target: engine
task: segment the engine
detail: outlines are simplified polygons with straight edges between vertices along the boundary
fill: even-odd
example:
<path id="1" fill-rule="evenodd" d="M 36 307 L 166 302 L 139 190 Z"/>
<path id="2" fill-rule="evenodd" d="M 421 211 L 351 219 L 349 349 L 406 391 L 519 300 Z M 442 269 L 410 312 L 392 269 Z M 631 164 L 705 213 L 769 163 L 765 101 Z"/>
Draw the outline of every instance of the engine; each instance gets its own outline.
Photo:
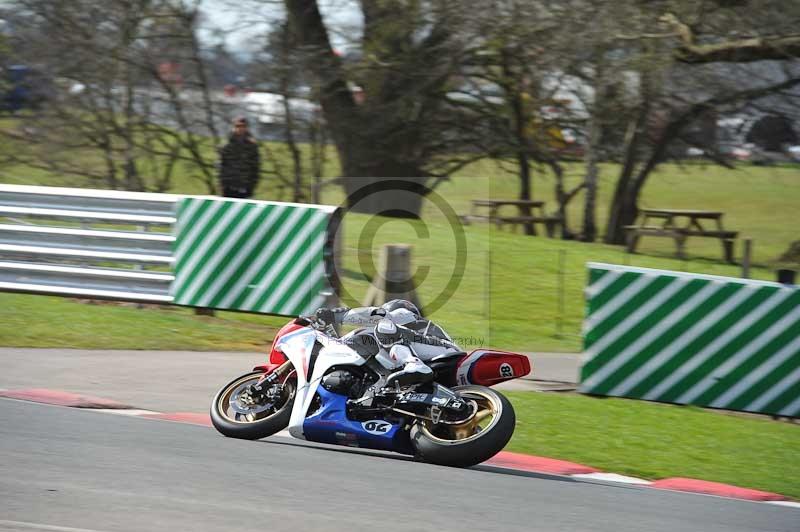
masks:
<path id="1" fill-rule="evenodd" d="M 346 396 L 351 399 L 355 399 L 362 396 L 368 385 L 365 376 L 348 370 L 341 369 L 332 371 L 323 377 L 321 384 L 325 389 L 331 392 Z"/>

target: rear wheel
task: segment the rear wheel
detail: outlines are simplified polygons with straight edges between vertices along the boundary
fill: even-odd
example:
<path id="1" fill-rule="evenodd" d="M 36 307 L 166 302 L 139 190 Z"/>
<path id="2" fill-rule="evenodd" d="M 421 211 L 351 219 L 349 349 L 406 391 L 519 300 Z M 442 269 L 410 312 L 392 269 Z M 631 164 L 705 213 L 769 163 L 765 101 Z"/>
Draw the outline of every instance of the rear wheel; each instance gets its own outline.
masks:
<path id="1" fill-rule="evenodd" d="M 490 458 L 503 449 L 513 435 L 515 424 L 515 414 L 511 403 L 502 395 L 492 389 L 480 386 L 470 385 L 453 387 L 453 391 L 459 394 L 471 407 L 470 415 L 464 420 L 457 422 L 441 422 L 434 424 L 429 421 L 419 421 L 411 428 L 411 440 L 417 456 L 424 461 L 441 465 L 460 467 L 468 467 L 482 462 Z"/>
<path id="2" fill-rule="evenodd" d="M 263 376 L 263 372 L 252 372 L 237 378 L 222 388 L 213 399 L 210 414 L 213 425 L 222 434 L 229 437 L 254 440 L 264 438 L 279 432 L 288 426 L 295 395 L 295 382 L 289 379 L 283 384 L 277 384 L 266 389 L 264 393 L 253 394 L 252 387 Z"/>

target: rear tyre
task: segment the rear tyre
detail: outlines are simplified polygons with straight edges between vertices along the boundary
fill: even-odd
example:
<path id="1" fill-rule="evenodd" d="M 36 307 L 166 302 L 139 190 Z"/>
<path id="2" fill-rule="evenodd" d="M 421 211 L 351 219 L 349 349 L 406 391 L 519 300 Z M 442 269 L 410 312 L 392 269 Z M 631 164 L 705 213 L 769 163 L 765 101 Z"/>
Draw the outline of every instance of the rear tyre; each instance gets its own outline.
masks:
<path id="1" fill-rule="evenodd" d="M 288 427 L 295 395 L 296 386 L 293 380 L 286 381 L 279 393 L 275 393 L 273 398 L 254 401 L 247 391 L 250 385 L 255 384 L 263 376 L 263 372 L 252 372 L 239 377 L 223 387 L 216 395 L 212 402 L 210 413 L 212 423 L 219 432 L 228 437 L 252 440 L 268 437 Z"/>
<path id="2" fill-rule="evenodd" d="M 452 387 L 463 399 L 474 402 L 476 409 L 474 415 L 462 424 L 433 424 L 427 421 L 418 421 L 412 428 L 410 433 L 412 445 L 418 458 L 429 463 L 457 467 L 469 467 L 480 463 L 490 458 L 503 449 L 513 435 L 516 420 L 512 405 L 504 396 L 487 387 L 472 385 Z"/>

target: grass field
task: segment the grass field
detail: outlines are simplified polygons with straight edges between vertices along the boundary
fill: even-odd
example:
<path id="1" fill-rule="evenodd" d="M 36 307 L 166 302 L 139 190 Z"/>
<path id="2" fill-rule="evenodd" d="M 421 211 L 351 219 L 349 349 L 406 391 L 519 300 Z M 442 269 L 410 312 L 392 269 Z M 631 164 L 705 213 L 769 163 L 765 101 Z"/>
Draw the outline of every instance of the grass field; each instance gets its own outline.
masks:
<path id="1" fill-rule="evenodd" d="M 800 165 L 790 166 L 761 167 L 743 164 L 732 170 L 714 165 L 693 163 L 684 165 L 662 164 L 650 177 L 640 199 L 640 207 L 684 209 L 719 210 L 725 213 L 723 221 L 727 229 L 738 231 L 740 238 L 752 238 L 754 242 L 754 261 L 766 266 L 785 251 L 791 242 L 800 238 L 795 227 L 800 211 Z M 480 161 L 464 169 L 435 190 L 460 214 L 469 213 L 472 198 L 516 198 L 520 186 L 515 176 L 501 171 L 494 161 Z M 597 222 L 603 232 L 619 166 L 605 163 L 600 170 L 597 206 Z M 703 258 L 717 261 L 722 258 L 721 243 L 717 239 L 693 238 L 688 241 L 688 255 L 690 259 Z M 534 198 L 546 201 L 546 208 L 553 212 L 556 208 L 553 177 L 548 173 L 540 173 L 533 176 Z M 675 247 L 672 239 L 644 238 L 640 242 L 639 252 L 646 254 L 672 256 Z M 581 227 L 584 195 L 580 192 L 568 207 L 568 219 L 573 230 Z M 570 162 L 567 166 L 568 186 L 576 185 L 583 176 L 583 166 Z M 339 204 L 343 199 L 337 188 L 327 188 L 326 203 Z M 428 202 L 423 216 L 428 222 L 438 216 L 437 210 Z"/>
<path id="2" fill-rule="evenodd" d="M 1 293 L 0 298 L 0 346 L 104 349 L 183 350 L 210 351 L 262 351 L 270 345 L 276 328 L 285 322 L 287 318 L 280 318 L 219 311 L 215 317 L 195 316 L 191 310 L 175 307 L 148 306 L 140 308 L 133 304 L 82 302 L 63 298 Z"/>
<path id="3" fill-rule="evenodd" d="M 665 256 L 627 255 L 620 247 L 527 237 L 498 231 L 485 226 L 467 226 L 466 271 L 460 285 L 446 305 L 433 315 L 457 336 L 481 335 L 492 346 L 518 349 L 568 351 L 580 349 L 580 326 L 584 311 L 583 294 L 586 276 L 586 262 L 594 261 L 732 276 L 740 275 L 738 267 L 707 259 L 681 261 Z M 410 242 L 414 244 L 416 268 L 430 268 L 430 273 L 419 285 L 419 293 L 425 303 L 444 290 L 456 263 L 450 227 L 447 223 L 425 222 L 430 238 L 417 238 L 408 228 L 416 223 L 403 221 L 386 221 L 376 236 L 372 252 L 360 254 L 370 260 L 376 255 L 381 243 Z M 367 283 L 359 276 L 358 251 L 346 250 L 344 263 L 348 274 L 344 282 L 347 293 L 355 297 L 365 294 Z M 365 224 L 364 218 L 351 215 L 345 225 L 348 240 L 355 240 Z M 757 268 L 751 273 L 758 278 L 769 279 L 774 275 L 768 269 Z"/>
<path id="4" fill-rule="evenodd" d="M 467 247 L 457 258 L 452 225 L 431 203 L 426 203 L 423 221 L 413 222 L 349 214 L 344 218 L 344 302 L 353 305 L 361 303 L 368 285 L 366 274 L 384 243 L 400 242 L 413 244 L 414 267 L 420 272 L 418 293 L 423 303 L 430 306 L 437 294 L 446 293 L 446 304 L 431 315 L 456 336 L 470 340 L 465 347 L 481 344 L 511 349 L 551 351 L 579 351 L 586 261 L 605 262 L 738 277 L 740 268 L 722 263 L 720 244 L 716 239 L 690 239 L 688 261 L 675 260 L 670 239 L 643 238 L 640 254 L 628 255 L 619 247 L 526 236 L 494 229 L 483 223 L 464 227 Z M 652 177 L 643 191 L 642 204 L 654 207 L 714 209 L 724 211 L 726 226 L 754 239 L 755 265 L 751 275 L 759 279 L 775 279 L 770 264 L 798 237 L 795 227 L 800 206 L 800 169 L 793 167 L 767 167 L 739 166 L 735 171 L 697 163 L 684 166 L 663 165 Z M 501 172 L 492 161 L 483 161 L 466 168 L 435 191 L 460 215 L 469 211 L 471 199 L 486 197 L 503 198 L 516 196 L 517 184 L 515 176 Z M 169 310 L 168 316 L 183 316 L 181 334 L 163 336 L 170 339 L 170 347 L 193 349 L 227 349 L 242 345 L 239 337 L 249 337 L 239 324 L 253 324 L 241 314 L 215 320 Z M 18 168 L 0 169 L 0 181 L 31 184 L 79 185 L 74 178 L 60 179 L 37 170 Z M 5 320 L 0 325 L 0 340 L 7 345 L 46 345 L 47 336 L 33 335 Z M 601 170 L 598 209 L 598 220 L 603 222 L 617 167 L 605 164 Z M 24 296 L 0 295 L 0 300 L 29 310 L 28 323 L 51 323 L 37 318 L 46 305 L 27 301 Z M 138 327 L 148 330 L 165 320 L 161 311 L 127 309 Z M 553 179 L 547 174 L 535 174 L 534 196 L 546 200 L 553 209 Z M 153 344 L 137 335 L 109 333 L 100 336 L 120 342 L 119 349 Z M 68 330 L 55 336 L 73 337 L 76 347 L 109 346 L 109 342 L 93 335 L 77 335 Z M 205 192 L 183 169 L 176 178 L 174 192 Z M 80 323 L 87 306 L 62 301 L 73 317 L 73 324 Z M 458 261 L 465 262 L 465 272 L 454 290 L 447 289 Z M 580 222 L 580 195 L 571 205 L 570 218 L 574 226 Z M 337 188 L 328 188 L 324 200 L 335 204 L 343 199 Z M 259 198 L 273 198 L 269 179 L 259 186 Z M 575 163 L 568 167 L 570 179 L 574 181 L 582 169 Z M 253 317 L 272 326 L 281 320 Z"/>
<path id="5" fill-rule="evenodd" d="M 737 275 L 737 267 L 709 260 L 681 261 L 666 257 L 625 254 L 619 247 L 527 237 L 496 231 L 486 226 L 471 226 L 466 229 L 467 250 L 464 276 L 443 307 L 431 315 L 467 348 L 483 346 L 534 351 L 579 351 L 581 347 L 580 329 L 584 306 L 583 299 L 587 260 L 725 275 Z M 259 331 L 260 325 L 272 327 L 286 321 L 282 318 L 220 312 L 215 318 L 194 316 L 189 310 L 181 309 L 86 304 L 64 299 L 0 293 L 0 345 L 33 347 L 68 346 L 87 348 L 156 349 L 238 350 L 260 347 L 270 331 Z M 415 267 L 431 269 L 418 288 L 423 301 L 429 303 L 434 294 L 445 292 L 455 264 L 450 225 L 435 221 L 426 224 L 431 238 L 414 239 Z M 371 262 L 382 243 L 409 241 L 409 226 L 423 222 L 386 220 L 376 232 L 372 253 L 347 248 L 344 253 L 344 275 L 345 302 L 354 306 L 364 297 L 368 284 L 362 273 L 358 257 Z M 356 239 L 369 217 L 352 215 L 344 223 L 348 238 Z M 752 273 L 759 278 L 772 278 L 768 269 L 755 268 Z"/>
<path id="6" fill-rule="evenodd" d="M 578 462 L 611 472 L 650 479 L 677 476 L 709 480 L 780 493 L 800 499 L 800 463 L 797 459 L 797 451 L 800 447 L 800 427 L 792 424 L 706 411 L 699 408 L 667 405 L 621 399 L 600 399 L 568 394 L 511 392 L 509 396 L 517 414 L 517 428 L 507 450 L 545 456 Z"/>
<path id="7" fill-rule="evenodd" d="M 688 260 L 674 260 L 671 240 L 643 239 L 639 255 L 628 255 L 620 247 L 572 242 L 514 234 L 478 224 L 465 227 L 466 250 L 457 251 L 449 221 L 428 204 L 423 221 L 412 222 L 348 214 L 344 221 L 343 278 L 346 304 L 359 304 L 368 286 L 366 276 L 382 244 L 398 242 L 414 244 L 414 266 L 419 272 L 419 296 L 429 306 L 437 293 L 447 293 L 443 306 L 432 315 L 467 348 L 488 345 L 501 348 L 536 351 L 580 351 L 580 328 L 584 307 L 583 294 L 588 260 L 737 277 L 740 268 L 722 263 L 720 246 L 717 240 L 690 239 Z M 649 478 L 687 476 L 736 484 L 800 497 L 800 463 L 795 456 L 800 445 L 800 427 L 786 423 L 724 415 L 695 408 L 569 395 L 511 393 L 518 415 L 518 428 L 509 450 L 572 460 L 614 472 Z M 58 298 L 0 293 L 0 346 L 119 349 L 264 350 L 284 318 L 220 312 L 214 317 L 195 316 L 189 309 L 113 304 L 93 304 Z M 664 164 L 645 187 L 641 205 L 651 207 L 724 210 L 726 227 L 755 240 L 754 278 L 774 279 L 771 262 L 799 237 L 796 228 L 800 206 L 800 169 L 789 167 L 758 168 L 744 165 L 734 171 L 694 164 L 683 167 Z M 499 171 L 493 162 L 481 162 L 465 169 L 436 190 L 458 214 L 468 213 L 471 199 L 487 197 L 504 198 L 517 196 L 517 180 Z M 55 176 L 31 168 L 0 168 L 0 182 L 68 186 L 87 186 L 80 179 Z M 606 164 L 602 169 L 597 220 L 603 223 L 617 168 Z M 552 177 L 538 173 L 534 180 L 535 195 L 554 209 Z M 206 193 L 201 184 L 184 170 L 176 177 L 174 193 Z M 454 291 L 447 288 L 459 259 L 465 263 L 465 272 Z M 257 197 L 277 200 L 269 180 L 260 185 Z M 573 226 L 580 222 L 580 195 L 569 209 Z M 329 188 L 324 201 L 340 203 L 341 193 Z M 581 167 L 569 165 L 570 181 L 580 178 Z"/>
<path id="8" fill-rule="evenodd" d="M 435 316 L 461 337 L 466 331 L 477 332 L 493 346 L 520 349 L 564 351 L 579 350 L 586 262 L 595 261 L 739 277 L 741 268 L 722 263 L 721 243 L 715 239 L 693 238 L 688 243 L 688 261 L 674 259 L 674 244 L 670 239 L 642 238 L 639 254 L 629 255 L 619 247 L 519 235 L 477 224 L 466 227 L 468 269 L 458 293 Z M 644 190 L 641 204 L 652 207 L 709 209 L 724 211 L 726 227 L 754 240 L 754 278 L 774 280 L 773 261 L 784 252 L 792 241 L 800 238 L 794 228 L 800 208 L 800 168 L 742 166 L 733 171 L 710 165 L 693 164 L 684 166 L 664 165 L 653 175 Z M 443 289 L 455 264 L 452 230 L 432 202 L 425 205 L 424 224 L 431 236 L 417 239 L 413 222 L 384 220 L 373 241 L 375 245 L 360 257 L 375 257 L 379 244 L 395 242 L 413 243 L 416 268 L 430 267 L 430 273 L 420 287 L 419 294 L 425 304 Z M 518 183 L 513 176 L 500 173 L 493 162 L 485 161 L 469 167 L 436 190 L 459 213 L 468 213 L 472 199 L 485 197 L 502 198 L 515 197 Z M 613 191 L 616 166 L 603 165 L 599 189 L 598 221 L 605 221 L 609 197 Z M 354 296 L 363 294 L 367 284 L 358 280 L 357 250 L 350 248 L 345 253 L 345 266 L 357 275 L 347 277 L 345 285 Z M 345 225 L 348 247 L 358 242 L 369 218 L 353 214 L 346 217 Z M 535 196 L 547 201 L 550 208 L 554 208 L 552 178 L 545 174 L 534 177 Z M 574 227 L 581 221 L 581 195 L 571 205 L 570 218 Z M 573 182 L 580 175 L 581 167 L 572 164 L 568 169 Z M 332 203 L 342 200 L 333 189 L 327 200 Z"/>

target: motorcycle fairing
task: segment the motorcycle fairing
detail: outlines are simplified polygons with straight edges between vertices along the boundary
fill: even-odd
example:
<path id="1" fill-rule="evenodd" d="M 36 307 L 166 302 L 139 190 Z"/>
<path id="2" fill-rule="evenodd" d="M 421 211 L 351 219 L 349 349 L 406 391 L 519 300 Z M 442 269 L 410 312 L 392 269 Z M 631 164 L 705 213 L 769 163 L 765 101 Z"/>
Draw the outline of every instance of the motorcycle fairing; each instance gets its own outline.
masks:
<path id="1" fill-rule="evenodd" d="M 287 357 L 283 354 L 278 346 L 280 340 L 283 336 L 295 331 L 299 330 L 305 327 L 304 325 L 296 322 L 296 319 L 282 326 L 277 332 L 272 344 L 269 356 L 269 363 L 276 367 L 285 362 Z"/>
<path id="2" fill-rule="evenodd" d="M 266 374 L 271 373 L 277 369 L 282 364 L 270 363 L 262 364 L 258 365 L 253 368 L 253 371 L 260 371 Z"/>
<path id="3" fill-rule="evenodd" d="M 320 386 L 316 392 L 320 400 L 321 406 L 304 420 L 303 432 L 307 440 L 316 442 L 391 451 L 408 454 L 413 454 L 408 431 L 402 430 L 402 426 L 379 419 L 364 421 L 354 421 L 347 418 L 346 411 L 347 397 L 331 392 Z"/>
<path id="4" fill-rule="evenodd" d="M 459 363 L 456 372 L 456 380 L 459 385 L 474 384 L 485 386 L 489 386 L 524 376 L 531 372 L 530 361 L 527 356 L 515 353 L 479 349 L 473 351 Z"/>
<path id="5" fill-rule="evenodd" d="M 340 341 L 331 338 L 308 327 L 304 327 L 282 336 L 275 347 L 290 360 L 296 372 L 297 378 L 297 390 L 288 428 L 291 435 L 296 438 L 305 439 L 304 430 L 304 421 L 316 394 L 325 390 L 320 385 L 322 378 L 329 369 L 336 365 L 345 365 L 362 366 L 366 361 L 358 353 Z"/>

